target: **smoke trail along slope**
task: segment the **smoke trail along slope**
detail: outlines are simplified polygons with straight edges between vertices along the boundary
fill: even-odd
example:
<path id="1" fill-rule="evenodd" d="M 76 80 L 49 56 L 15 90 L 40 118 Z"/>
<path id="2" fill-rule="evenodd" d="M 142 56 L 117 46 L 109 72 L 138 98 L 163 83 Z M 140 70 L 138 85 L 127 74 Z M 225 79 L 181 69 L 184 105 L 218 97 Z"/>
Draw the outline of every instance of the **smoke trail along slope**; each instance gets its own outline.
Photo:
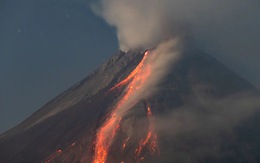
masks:
<path id="1" fill-rule="evenodd" d="M 144 150 L 145 147 L 147 147 L 151 155 L 155 154 L 159 155 L 159 149 L 158 144 L 157 135 L 155 131 L 154 121 L 152 116 L 153 116 L 150 105 L 149 105 L 147 101 L 144 101 L 144 106 L 146 110 L 146 115 L 148 119 L 149 123 L 149 127 L 147 135 L 145 139 L 141 139 L 138 146 L 135 151 L 135 159 L 139 162 L 144 159 L 144 156 L 141 155 Z"/>
<path id="2" fill-rule="evenodd" d="M 143 99 L 146 98 L 154 92 L 154 88 L 158 83 L 163 76 L 167 73 L 168 68 L 173 61 L 176 60 L 179 54 L 179 48 L 176 40 L 170 40 L 161 44 L 154 50 L 150 52 L 146 52 L 142 60 L 136 68 L 128 77 L 115 86 L 119 86 L 124 83 L 131 80 L 131 81 L 127 86 L 125 90 L 123 95 L 104 123 L 97 132 L 95 146 L 95 153 L 93 163 L 102 163 L 106 161 L 110 147 L 113 142 L 113 138 L 115 137 L 116 133 L 120 126 L 119 125 L 123 116 L 126 114 L 127 110 L 134 106 L 138 102 Z"/>
<path id="3" fill-rule="evenodd" d="M 109 148 L 111 145 L 114 137 L 119 126 L 118 126 L 121 120 L 121 115 L 118 113 L 129 97 L 133 92 L 134 91 L 136 91 L 136 83 L 139 82 L 143 82 L 138 80 L 141 80 L 135 76 L 133 76 L 137 73 L 140 73 L 141 69 L 142 67 L 143 69 L 143 64 L 147 58 L 148 52 L 146 52 L 142 60 L 135 70 L 130 74 L 131 75 L 121 82 L 118 84 L 124 83 L 132 78 L 133 78 L 133 80 L 127 88 L 126 93 L 123 97 L 119 102 L 116 107 L 112 112 L 111 115 L 100 129 L 97 134 L 97 138 L 95 146 L 95 154 L 94 163 L 101 163 L 105 162 L 107 157 Z"/>

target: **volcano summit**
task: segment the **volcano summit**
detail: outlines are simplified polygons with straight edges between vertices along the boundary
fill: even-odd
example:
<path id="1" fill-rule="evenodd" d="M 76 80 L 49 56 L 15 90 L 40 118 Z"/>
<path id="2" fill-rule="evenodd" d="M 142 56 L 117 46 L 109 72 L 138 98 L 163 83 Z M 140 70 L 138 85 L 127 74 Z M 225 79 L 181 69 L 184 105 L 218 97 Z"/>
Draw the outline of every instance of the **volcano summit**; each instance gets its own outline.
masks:
<path id="1" fill-rule="evenodd" d="M 27 163 L 42 162 L 75 163 L 79 162 L 90 163 L 135 163 L 140 162 L 155 163 L 216 162 L 260 162 L 260 137 L 259 120 L 260 98 L 258 90 L 234 72 L 212 57 L 198 50 L 186 50 L 182 56 L 178 55 L 179 50 L 171 42 L 147 51 L 130 51 L 126 53 L 121 51 L 116 54 L 93 73 L 49 102 L 23 122 L 0 136 L 0 163 Z M 175 55 L 167 58 L 163 64 L 157 62 L 161 60 L 157 54 L 169 54 L 165 47 L 166 45 Z M 167 71 L 162 71 L 161 66 L 167 67 Z"/>

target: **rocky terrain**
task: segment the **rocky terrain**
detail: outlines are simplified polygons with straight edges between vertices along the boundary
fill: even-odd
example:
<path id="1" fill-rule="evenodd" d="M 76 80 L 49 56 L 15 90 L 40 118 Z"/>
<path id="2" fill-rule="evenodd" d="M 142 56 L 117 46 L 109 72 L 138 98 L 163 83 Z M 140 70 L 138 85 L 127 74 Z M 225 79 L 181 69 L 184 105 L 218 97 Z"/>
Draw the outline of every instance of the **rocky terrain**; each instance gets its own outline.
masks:
<path id="1" fill-rule="evenodd" d="M 238 162 L 260 162 L 260 129 L 258 125 L 260 121 L 259 114 L 260 104 L 259 91 L 248 82 L 220 62 L 208 55 L 198 50 L 188 51 L 172 68 L 169 74 L 163 79 L 154 95 L 148 99 L 143 99 L 148 102 L 154 115 L 155 129 L 158 136 L 159 152 L 155 155 L 149 155 L 148 148 L 141 154 L 146 158 L 140 161 L 150 163 L 156 162 L 171 163 L 201 162 L 205 163 L 219 162 L 223 163 Z M 120 51 L 93 73 L 49 102 L 20 124 L 0 136 L 0 163 L 9 163 L 64 162 L 72 163 L 81 162 L 92 162 L 93 149 L 96 131 L 104 120 L 107 114 L 115 104 L 118 97 L 122 94 L 122 90 L 109 90 L 116 84 L 126 77 L 136 67 L 145 53 L 138 50 L 125 53 Z M 146 113 L 143 101 L 139 101 L 123 119 L 117 137 L 111 148 L 107 162 L 116 163 L 123 160 L 127 163 L 135 162 L 134 153 L 139 138 L 143 137 L 146 131 L 147 125 Z M 131 137 L 127 147 L 122 152 L 121 144 L 127 137 Z"/>

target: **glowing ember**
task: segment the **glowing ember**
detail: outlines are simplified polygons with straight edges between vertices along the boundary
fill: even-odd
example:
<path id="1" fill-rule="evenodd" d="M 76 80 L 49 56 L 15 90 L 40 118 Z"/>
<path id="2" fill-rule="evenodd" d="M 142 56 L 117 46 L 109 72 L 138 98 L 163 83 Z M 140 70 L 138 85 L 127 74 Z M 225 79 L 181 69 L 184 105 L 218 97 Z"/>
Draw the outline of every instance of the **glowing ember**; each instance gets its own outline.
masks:
<path id="1" fill-rule="evenodd" d="M 145 54 L 142 60 L 139 64 L 128 77 L 111 89 L 114 89 L 121 86 L 126 84 L 126 83 L 130 82 L 125 91 L 125 93 L 116 106 L 116 107 L 112 112 L 105 122 L 101 127 L 97 133 L 96 138 L 95 149 L 95 153 L 93 161 L 93 163 L 105 163 L 109 150 L 110 147 L 113 141 L 114 136 L 115 136 L 119 126 L 121 119 L 122 113 L 126 110 L 124 110 L 127 105 L 128 109 L 132 107 L 128 105 L 133 105 L 136 103 L 132 102 L 133 103 L 129 104 L 129 97 L 131 97 L 135 91 L 136 91 L 141 88 L 150 74 L 150 67 L 149 65 L 145 67 L 144 64 L 147 58 L 149 52 L 145 52 Z"/>
<path id="2" fill-rule="evenodd" d="M 47 160 L 43 162 L 45 163 L 49 163 L 57 157 L 62 153 L 62 150 L 57 150 L 57 151 L 46 159 Z"/>
<path id="3" fill-rule="evenodd" d="M 42 162 L 47 163 L 53 162 L 56 158 L 57 158 L 61 156 L 65 152 L 69 150 L 75 146 L 76 146 L 76 144 L 81 140 L 79 140 L 73 143 L 69 146 L 66 148 L 62 150 L 60 149 L 55 151 L 55 153 L 50 155 L 47 159 L 44 159 L 46 160 Z"/>
<path id="4" fill-rule="evenodd" d="M 122 147 L 122 151 L 126 148 L 127 142 L 128 142 L 130 138 L 128 137 L 123 143 Z"/>

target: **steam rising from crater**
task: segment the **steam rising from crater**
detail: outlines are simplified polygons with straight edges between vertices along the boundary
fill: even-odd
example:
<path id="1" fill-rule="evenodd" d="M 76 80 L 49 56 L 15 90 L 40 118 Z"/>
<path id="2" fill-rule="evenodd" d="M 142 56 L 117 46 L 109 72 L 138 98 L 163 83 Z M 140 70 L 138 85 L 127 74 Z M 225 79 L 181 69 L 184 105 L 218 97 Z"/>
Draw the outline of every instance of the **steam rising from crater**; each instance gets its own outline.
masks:
<path id="1" fill-rule="evenodd" d="M 136 48 L 150 48 L 162 41 L 171 37 L 177 36 L 190 36 L 187 38 L 192 38 L 192 44 L 196 47 L 222 60 L 238 71 L 258 85 L 260 79 L 256 79 L 259 75 L 259 71 L 258 63 L 259 57 L 260 27 L 260 4 L 258 0 L 170 0 L 100 0 L 91 7 L 95 12 L 102 17 L 112 26 L 116 28 L 119 42 L 120 48 L 125 51 Z M 251 70 L 252 74 L 243 72 L 242 66 Z"/>
<path id="2" fill-rule="evenodd" d="M 177 25 L 175 26 L 173 25 L 173 21 L 169 21 L 170 18 L 164 10 L 164 5 L 161 1 L 155 0 L 140 0 L 142 1 L 134 0 L 101 0 L 100 4 L 93 6 L 94 11 L 99 15 L 103 17 L 110 25 L 116 27 L 117 31 L 117 34 L 121 50 L 126 51 L 130 49 L 140 48 L 144 48 L 144 49 L 153 47 L 157 45 L 161 42 L 173 37 L 177 29 Z"/>

